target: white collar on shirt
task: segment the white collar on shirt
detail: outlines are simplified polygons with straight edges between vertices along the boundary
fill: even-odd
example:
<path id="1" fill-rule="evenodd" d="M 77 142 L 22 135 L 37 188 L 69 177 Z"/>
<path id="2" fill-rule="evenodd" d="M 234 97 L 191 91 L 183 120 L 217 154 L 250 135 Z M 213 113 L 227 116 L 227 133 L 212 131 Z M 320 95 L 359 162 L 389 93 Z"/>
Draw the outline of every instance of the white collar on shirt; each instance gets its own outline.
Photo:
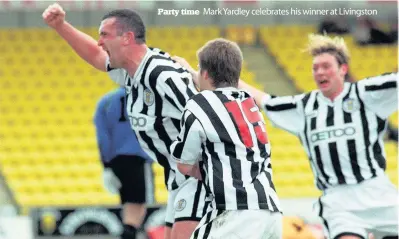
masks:
<path id="1" fill-rule="evenodd" d="M 142 69 L 146 63 L 148 59 L 152 54 L 153 53 L 147 46 L 147 51 L 138 67 L 133 77 L 132 78 L 129 74 L 129 76 L 133 81 L 134 82 L 138 81 L 140 79 L 136 79 L 142 70 Z"/>
<path id="2" fill-rule="evenodd" d="M 351 84 L 347 82 L 344 83 L 344 88 L 340 94 L 332 101 L 329 98 L 325 97 L 319 90 L 318 99 L 319 99 L 330 105 L 334 105 L 336 101 L 337 102 L 338 102 L 342 101 L 343 97 L 347 94 L 350 89 L 350 86 Z"/>

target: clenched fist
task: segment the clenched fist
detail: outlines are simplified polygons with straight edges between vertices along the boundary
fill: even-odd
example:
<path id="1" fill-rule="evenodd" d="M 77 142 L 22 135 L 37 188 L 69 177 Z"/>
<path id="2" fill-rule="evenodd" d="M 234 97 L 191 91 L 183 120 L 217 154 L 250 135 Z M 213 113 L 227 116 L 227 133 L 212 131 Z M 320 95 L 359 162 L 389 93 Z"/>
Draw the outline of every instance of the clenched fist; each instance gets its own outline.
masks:
<path id="1" fill-rule="evenodd" d="M 47 9 L 43 12 L 42 16 L 47 25 L 55 29 L 64 23 L 65 19 L 65 12 L 62 8 L 61 6 L 56 3 L 47 7 Z"/>

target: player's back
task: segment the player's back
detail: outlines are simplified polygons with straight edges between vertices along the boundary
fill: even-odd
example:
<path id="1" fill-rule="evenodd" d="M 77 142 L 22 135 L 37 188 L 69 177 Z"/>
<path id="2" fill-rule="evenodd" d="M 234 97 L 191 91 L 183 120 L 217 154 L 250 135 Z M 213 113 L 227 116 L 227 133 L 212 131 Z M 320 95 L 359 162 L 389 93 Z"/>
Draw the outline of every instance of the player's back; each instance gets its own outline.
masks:
<path id="1" fill-rule="evenodd" d="M 204 91 L 192 97 L 186 108 L 198 119 L 204 130 L 205 143 L 202 147 L 204 152 L 202 156 L 203 166 L 207 173 L 205 183 L 215 197 L 216 207 L 223 210 L 246 209 L 267 209 L 278 212 L 279 202 L 272 181 L 272 173 L 270 161 L 270 145 L 268 141 L 263 118 L 253 99 L 247 92 L 238 90 L 234 88 L 220 88 L 213 91 Z"/>

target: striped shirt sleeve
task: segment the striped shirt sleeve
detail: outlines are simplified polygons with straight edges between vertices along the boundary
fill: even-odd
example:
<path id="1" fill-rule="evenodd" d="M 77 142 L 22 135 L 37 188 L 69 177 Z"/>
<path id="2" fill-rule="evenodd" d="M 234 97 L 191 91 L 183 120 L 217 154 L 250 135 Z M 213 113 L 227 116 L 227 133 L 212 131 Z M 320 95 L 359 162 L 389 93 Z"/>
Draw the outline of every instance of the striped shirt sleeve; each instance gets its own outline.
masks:
<path id="1" fill-rule="evenodd" d="M 276 97 L 270 95 L 266 95 L 262 101 L 262 107 L 266 114 L 268 118 L 274 126 L 278 127 L 291 133 L 297 135 L 303 130 L 304 124 L 304 111 L 302 110 L 300 102 L 304 95 Z"/>
<path id="2" fill-rule="evenodd" d="M 178 163 L 193 165 L 200 159 L 201 153 L 201 147 L 203 138 L 205 134 L 203 129 L 197 118 L 189 110 L 185 110 L 182 117 L 181 122 L 181 131 L 179 135 L 176 140 L 172 143 L 171 148 L 171 154 L 173 159 Z"/>
<path id="3" fill-rule="evenodd" d="M 107 72 L 109 76 L 113 81 L 119 85 L 123 86 L 125 85 L 126 71 L 123 69 L 119 69 L 111 68 L 110 66 L 109 59 L 107 56 L 106 65 Z"/>
<path id="4" fill-rule="evenodd" d="M 365 106 L 382 118 L 385 119 L 398 110 L 398 93 L 397 89 L 398 75 L 397 73 L 390 73 L 365 79 L 357 82 L 357 84 L 360 96 L 364 102 Z"/>

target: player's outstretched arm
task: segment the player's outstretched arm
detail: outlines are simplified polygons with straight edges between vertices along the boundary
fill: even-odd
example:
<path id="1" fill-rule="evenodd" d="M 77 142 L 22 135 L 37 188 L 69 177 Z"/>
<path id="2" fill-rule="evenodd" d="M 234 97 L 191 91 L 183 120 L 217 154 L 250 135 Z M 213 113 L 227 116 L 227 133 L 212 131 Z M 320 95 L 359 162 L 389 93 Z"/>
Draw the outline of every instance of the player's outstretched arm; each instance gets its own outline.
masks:
<path id="1" fill-rule="evenodd" d="M 365 106 L 374 112 L 380 117 L 384 119 L 388 118 L 392 114 L 398 110 L 398 81 L 399 77 L 397 72 L 393 73 L 387 73 L 377 76 L 361 80 L 356 83 L 358 85 L 360 97 L 363 99 Z"/>
<path id="2" fill-rule="evenodd" d="M 262 103 L 262 101 L 267 94 L 266 93 L 259 90 L 240 79 L 238 86 L 239 89 L 244 90 L 250 93 L 254 98 L 258 107 L 263 108 Z"/>
<path id="3" fill-rule="evenodd" d="M 60 5 L 56 4 L 52 4 L 43 12 L 42 16 L 47 25 L 54 29 L 73 49 L 80 57 L 97 69 L 106 72 L 106 64 L 107 54 L 102 48 L 98 46 L 97 41 L 90 36 L 80 31 L 74 27 L 65 20 L 65 12 Z"/>
<path id="4" fill-rule="evenodd" d="M 244 90 L 248 92 L 252 95 L 256 102 L 259 108 L 263 109 L 266 115 L 273 125 L 289 132 L 296 135 L 302 130 L 304 123 L 304 116 L 303 111 L 300 104 L 304 95 L 288 96 L 276 97 L 261 91 L 250 85 L 241 80 L 240 79 L 238 88 Z M 294 121 L 291 119 L 297 119 Z"/>

